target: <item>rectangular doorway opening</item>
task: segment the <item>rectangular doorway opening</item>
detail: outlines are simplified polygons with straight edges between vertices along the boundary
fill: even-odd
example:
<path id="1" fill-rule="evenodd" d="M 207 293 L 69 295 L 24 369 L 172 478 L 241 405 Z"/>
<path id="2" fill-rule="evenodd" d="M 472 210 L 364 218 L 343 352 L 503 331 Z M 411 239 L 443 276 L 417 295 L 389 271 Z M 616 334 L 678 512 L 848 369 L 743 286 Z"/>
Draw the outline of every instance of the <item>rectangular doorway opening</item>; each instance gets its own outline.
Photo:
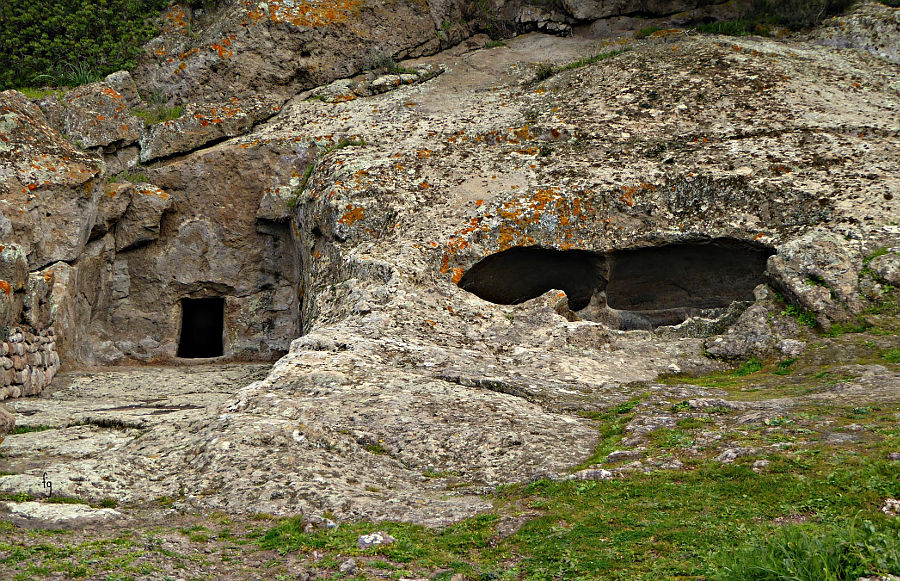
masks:
<path id="1" fill-rule="evenodd" d="M 180 339 L 176 356 L 183 358 L 207 358 L 223 356 L 224 304 L 224 297 L 194 299 L 188 298 L 181 299 L 182 315 Z"/>

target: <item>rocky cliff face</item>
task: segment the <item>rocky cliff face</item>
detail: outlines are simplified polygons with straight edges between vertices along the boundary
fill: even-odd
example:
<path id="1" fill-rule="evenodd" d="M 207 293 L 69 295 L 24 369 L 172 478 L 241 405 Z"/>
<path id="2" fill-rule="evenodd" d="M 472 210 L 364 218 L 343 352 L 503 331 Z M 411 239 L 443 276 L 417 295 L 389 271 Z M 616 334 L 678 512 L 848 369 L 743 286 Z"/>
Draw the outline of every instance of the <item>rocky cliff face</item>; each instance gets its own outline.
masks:
<path id="1" fill-rule="evenodd" d="M 437 524 L 478 510 L 483 501 L 463 495 L 437 498 L 450 472 L 476 487 L 558 472 L 587 455 L 594 441 L 574 412 L 603 409 L 633 396 L 634 382 L 651 381 L 661 372 L 713 369 L 724 359 L 789 356 L 806 349 L 788 312 L 809 313 L 823 329 L 864 319 L 891 327 L 893 318 L 869 308 L 897 295 L 900 83 L 895 65 L 870 53 L 830 48 L 811 40 L 715 37 L 668 31 L 638 42 L 528 34 L 487 50 L 484 35 L 402 66 L 443 75 L 400 73 L 384 92 L 367 90 L 377 79 L 358 78 L 272 102 L 240 96 L 253 120 L 227 130 L 229 93 L 265 87 L 280 96 L 357 71 L 367 49 L 420 56 L 446 45 L 434 35 L 435 12 L 451 14 L 465 6 L 402 2 L 377 19 L 392 3 L 231 4 L 206 17 L 220 50 L 200 47 L 169 63 L 170 43 L 189 17 L 170 12 L 173 29 L 136 73 L 139 86 L 171 89 L 171 98 L 202 94 L 218 103 L 190 105 L 185 116 L 134 134 L 104 123 L 117 109 L 77 114 L 67 108 L 53 122 L 15 92 L 4 92 L 1 155 L 5 155 L 4 240 L 18 244 L 9 259 L 9 324 L 26 317 L 26 272 L 53 273 L 50 295 L 59 350 L 74 363 L 175 357 L 184 299 L 222 298 L 226 354 L 268 354 L 293 344 L 266 379 L 249 385 L 218 411 L 192 423 L 189 437 L 174 437 L 176 427 L 159 426 L 107 456 L 56 468 L 71 477 L 63 492 L 143 501 L 182 488 L 209 492 L 191 501 L 233 509 L 286 513 L 312 506 L 358 516 L 402 518 Z M 103 132 L 88 154 L 73 147 L 48 125 Z M 144 174 L 137 183 L 108 183 L 104 170 L 117 162 Z M 589 20 L 615 3 L 565 3 L 573 18 Z M 476 278 L 492 289 L 485 300 L 457 285 Z M 569 262 L 546 261 L 547 250 L 583 253 Z M 113 79 L 80 92 L 118 93 Z M 693 8 L 673 1 L 664 10 Z"/>
<path id="2" fill-rule="evenodd" d="M 289 180 L 292 168 L 281 159 L 305 159 L 306 149 L 240 149 L 237 157 L 210 148 L 203 153 L 212 160 L 231 159 L 227 171 L 211 163 L 181 165 L 176 161 L 154 171 L 136 166 L 146 151 L 171 153 L 159 125 L 147 129 L 131 110 L 139 101 L 129 74 L 120 73 L 100 82 L 39 102 L 46 113 L 13 90 L 2 93 L 4 174 L 3 187 L 3 284 L 7 286 L 3 323 L 6 328 L 25 323 L 33 332 L 55 327 L 59 332 L 58 350 L 66 364 L 108 364 L 127 358 L 151 361 L 175 357 L 180 337 L 181 299 L 229 296 L 222 315 L 229 333 L 221 338 L 220 352 L 229 357 L 270 358 L 287 349 L 290 340 L 299 334 L 297 271 L 288 227 L 280 215 L 256 216 L 268 185 L 278 179 Z M 234 103 L 205 112 L 217 116 L 208 124 L 203 114 L 190 109 L 195 129 L 174 123 L 170 133 L 181 130 L 180 146 L 188 149 L 228 134 L 231 119 L 253 118 L 260 106 L 245 112 Z M 225 126 L 205 132 L 206 125 Z M 32 279 L 47 281 L 39 285 L 29 283 Z"/>

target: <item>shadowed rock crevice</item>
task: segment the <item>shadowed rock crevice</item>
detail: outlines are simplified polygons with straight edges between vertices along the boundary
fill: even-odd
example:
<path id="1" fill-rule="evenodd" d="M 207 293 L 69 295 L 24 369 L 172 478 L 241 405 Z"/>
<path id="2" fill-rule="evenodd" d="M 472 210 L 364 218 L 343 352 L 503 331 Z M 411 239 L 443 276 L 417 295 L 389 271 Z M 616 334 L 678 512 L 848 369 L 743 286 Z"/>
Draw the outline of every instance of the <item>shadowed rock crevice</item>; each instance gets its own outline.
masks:
<path id="1" fill-rule="evenodd" d="M 460 280 L 459 286 L 485 300 L 499 304 L 517 304 L 536 297 L 552 289 L 561 289 L 566 293 L 571 309 L 578 310 L 587 306 L 593 293 L 606 287 L 605 260 L 602 255 L 584 250 L 574 250 L 562 251 L 538 247 L 516 247 L 489 256 L 472 266 Z"/>
<path id="2" fill-rule="evenodd" d="M 486 300 L 500 304 L 517 304 L 538 296 L 555 287 L 566 292 L 570 309 L 576 318 L 599 321 L 618 329 L 647 329 L 659 326 L 679 324 L 691 316 L 714 316 L 735 301 L 754 301 L 753 288 L 763 282 L 767 259 L 774 251 L 765 247 L 734 239 L 717 239 L 709 241 L 620 250 L 602 254 L 581 250 L 563 251 L 538 247 L 517 247 L 486 257 L 470 268 L 458 283 L 460 287 Z"/>

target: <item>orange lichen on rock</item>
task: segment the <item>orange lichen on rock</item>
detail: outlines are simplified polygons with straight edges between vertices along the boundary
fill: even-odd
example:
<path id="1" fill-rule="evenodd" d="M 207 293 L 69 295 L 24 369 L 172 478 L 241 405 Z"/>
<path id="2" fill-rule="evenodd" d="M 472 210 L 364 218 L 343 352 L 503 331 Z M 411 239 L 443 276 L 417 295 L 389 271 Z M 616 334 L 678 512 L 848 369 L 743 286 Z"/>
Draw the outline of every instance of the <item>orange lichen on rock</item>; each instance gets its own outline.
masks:
<path id="1" fill-rule="evenodd" d="M 265 2 L 244 2 L 250 9 L 247 15 L 250 21 L 254 23 L 266 18 L 275 23 L 287 22 L 295 26 L 321 27 L 345 22 L 359 7 L 361 0 L 269 0 Z"/>
<path id="2" fill-rule="evenodd" d="M 623 192 L 620 196 L 619 200 L 630 207 L 633 207 L 635 203 L 635 194 L 641 191 L 650 192 L 655 191 L 656 187 L 649 183 L 642 183 L 637 186 L 622 186 Z"/>
<path id="3" fill-rule="evenodd" d="M 143 188 L 138 190 L 138 193 L 145 196 L 156 196 L 162 199 L 167 199 L 170 197 L 168 193 L 160 189 L 152 188 Z"/>
<path id="4" fill-rule="evenodd" d="M 12 290 L 11 284 L 4 280 L 0 280 L 0 291 L 2 291 L 8 296 L 9 296 Z"/>
<path id="5" fill-rule="evenodd" d="M 350 226 L 351 225 L 363 219 L 364 219 L 364 208 L 359 206 L 355 207 L 349 204 L 347 206 L 347 210 L 344 214 L 338 221 L 338 223 Z"/>
<path id="6" fill-rule="evenodd" d="M 101 89 L 102 93 L 112 98 L 117 99 L 122 99 L 122 95 L 110 87 L 105 87 Z"/>

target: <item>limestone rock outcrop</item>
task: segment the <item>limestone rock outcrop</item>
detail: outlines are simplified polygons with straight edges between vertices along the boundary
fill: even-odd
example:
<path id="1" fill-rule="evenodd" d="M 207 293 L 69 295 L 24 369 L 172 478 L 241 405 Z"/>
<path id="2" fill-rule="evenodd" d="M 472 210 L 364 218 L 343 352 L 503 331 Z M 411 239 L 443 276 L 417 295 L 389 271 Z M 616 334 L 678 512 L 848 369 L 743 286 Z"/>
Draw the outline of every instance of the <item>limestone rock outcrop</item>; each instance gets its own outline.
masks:
<path id="1" fill-rule="evenodd" d="M 175 357 L 180 331 L 180 300 L 227 292 L 235 296 L 221 315 L 228 323 L 229 335 L 220 337 L 222 355 L 270 358 L 286 349 L 299 332 L 295 264 L 291 256 L 290 231 L 283 221 L 254 218 L 265 192 L 288 182 L 301 171 L 289 163 L 278 168 L 270 180 L 260 179 L 284 153 L 292 153 L 301 164 L 308 159 L 306 145 L 267 153 L 234 148 L 246 155 L 246 165 L 232 168 L 239 179 L 226 186 L 205 174 L 211 169 L 190 165 L 190 184 L 176 180 L 177 164 L 154 173 L 138 168 L 136 152 L 129 171 L 111 177 L 110 170 L 122 154 L 138 148 L 132 143 L 140 133 L 115 135 L 116 127 L 85 121 L 77 140 L 92 153 L 78 148 L 53 127 L 38 107 L 14 90 L 0 94 L 3 119 L 0 146 L 0 212 L 0 325 L 7 329 L 19 325 L 36 334 L 54 325 L 60 332 L 58 351 L 68 365 L 117 362 L 125 358 L 149 360 Z M 128 73 L 122 73 L 63 95 L 62 100 L 70 104 L 61 120 L 63 130 L 70 121 L 125 114 L 138 97 Z M 272 115 L 272 100 L 258 99 L 250 115 L 234 107 L 234 116 L 215 108 L 206 113 L 229 117 L 215 133 L 191 135 L 188 125 L 179 140 L 163 137 L 149 142 L 166 154 L 186 151 L 235 132 L 246 131 L 260 116 Z M 14 377 L 2 385 L 23 385 L 16 393 L 27 394 L 49 382 Z M 195 191 L 194 179 L 210 186 Z M 197 127 L 206 118 L 196 112 Z M 54 111 L 44 100 L 45 111 Z M 205 267 L 195 263 L 202 256 Z M 223 177 L 230 172 L 215 169 Z"/>
<path id="2" fill-rule="evenodd" d="M 15 425 L 15 416 L 9 409 L 4 406 L 0 405 L 0 443 L 2 443 L 2 437 L 12 431 Z"/>
<path id="3" fill-rule="evenodd" d="M 0 228 L 0 242 L 10 241 L 23 247 L 30 268 L 34 270 L 57 261 L 73 261 L 79 256 L 87 242 L 94 219 L 99 195 L 98 178 L 103 170 L 98 156 L 80 150 L 49 126 L 40 109 L 17 91 L 0 92 Z"/>
<path id="4" fill-rule="evenodd" d="M 160 91 L 173 101 L 215 101 L 267 91 L 286 96 L 354 74 L 372 62 L 388 57 L 400 58 L 433 53 L 441 46 L 435 32 L 442 25 L 433 21 L 428 3 L 402 0 L 388 2 L 369 0 L 346 0 L 323 2 L 315 0 L 258 2 L 249 0 L 227 2 L 211 13 L 204 13 L 181 4 L 172 5 L 163 16 L 164 30 L 162 35 L 150 43 L 135 72 L 139 85 L 150 91 Z M 195 39 L 191 30 L 200 30 Z"/>
<path id="5" fill-rule="evenodd" d="M 173 120 L 151 125 L 145 132 L 140 143 L 140 159 L 142 163 L 180 153 L 186 153 L 229 137 L 233 137 L 248 132 L 256 122 L 272 117 L 278 110 L 282 101 L 263 96 L 241 100 L 235 97 L 226 102 L 195 104 L 188 105 L 181 116 Z"/>
<path id="6" fill-rule="evenodd" d="M 860 289 L 866 257 L 898 246 L 898 69 L 884 60 L 799 39 L 736 38 L 673 33 L 613 46 L 586 36 L 523 35 L 491 50 L 481 36 L 445 53 L 401 63 L 408 68 L 440 67 L 444 74 L 355 99 L 310 99 L 311 93 L 292 95 L 271 119 L 258 121 L 248 134 L 187 147 L 142 170 L 148 182 L 170 197 L 140 198 L 141 184 L 96 186 L 83 228 L 85 243 L 73 262 L 31 262 L 34 243 L 22 244 L 30 272 L 52 272 L 49 291 L 12 261 L 5 268 L 20 287 L 37 292 L 35 322 L 49 299 L 60 350 L 77 361 L 170 360 L 179 353 L 179 330 L 192 301 L 210 300 L 221 314 L 224 355 L 275 354 L 290 348 L 269 374 L 187 425 L 155 425 L 107 455 L 56 466 L 64 493 L 142 502 L 181 490 L 201 491 L 183 504 L 283 514 L 325 509 L 343 517 L 397 518 L 438 525 L 485 508 L 484 498 L 466 495 L 506 481 L 563 473 L 591 453 L 595 435 L 576 413 L 603 410 L 628 400 L 661 373 L 724 368 L 703 353 L 720 345 L 722 358 L 797 354 L 804 349 L 791 318 L 769 322 L 778 299 L 763 280 L 794 306 L 813 311 L 821 328 L 857 317 L 874 300 Z M 433 13 L 423 4 L 336 4 L 320 23 L 322 3 L 231 4 L 224 8 L 250 19 L 231 39 L 228 20 L 207 29 L 224 54 L 205 45 L 174 62 L 171 49 L 186 50 L 175 6 L 168 13 L 174 31 L 159 41 L 160 58 L 138 70 L 138 86 L 172 87 L 172 98 L 243 89 L 285 87 L 290 91 L 355 73 L 362 46 L 424 55 L 434 48 Z M 587 252 L 595 272 L 577 284 L 522 284 L 530 294 L 487 301 L 457 286 L 475 264 L 513 248 Z M 581 307 L 628 312 L 646 322 L 638 328 L 581 317 Z M 398 7 L 383 23 L 412 22 L 369 43 L 377 18 L 351 30 L 350 23 Z M 517 287 L 501 276 L 526 277 L 543 265 L 525 255 L 515 268 L 500 269 L 496 287 Z M 871 259 L 869 268 L 886 293 L 892 258 Z M 310 72 L 313 61 L 340 44 L 353 53 Z M 701 278 L 685 266 L 706 259 L 719 269 Z M 0 479 L 0 490 L 27 485 L 25 476 Z M 729 258 L 751 263 L 754 272 L 729 267 Z M 271 52 L 272 63 L 258 61 L 262 49 Z M 535 53 L 554 67 L 534 64 Z M 717 272 L 726 280 L 706 285 Z"/>
<path id="7" fill-rule="evenodd" d="M 840 48 L 849 48 L 867 51 L 890 62 L 900 63 L 900 48 L 895 41 L 900 33 L 900 11 L 884 3 L 867 0 L 859 3 L 850 13 L 826 20 L 820 28 L 813 32 L 813 38 L 825 45 Z"/>

